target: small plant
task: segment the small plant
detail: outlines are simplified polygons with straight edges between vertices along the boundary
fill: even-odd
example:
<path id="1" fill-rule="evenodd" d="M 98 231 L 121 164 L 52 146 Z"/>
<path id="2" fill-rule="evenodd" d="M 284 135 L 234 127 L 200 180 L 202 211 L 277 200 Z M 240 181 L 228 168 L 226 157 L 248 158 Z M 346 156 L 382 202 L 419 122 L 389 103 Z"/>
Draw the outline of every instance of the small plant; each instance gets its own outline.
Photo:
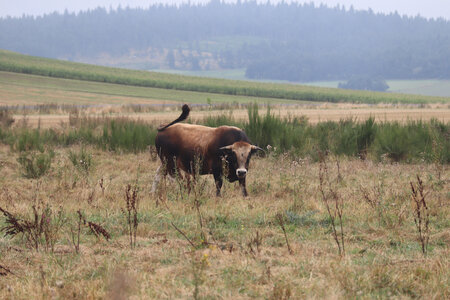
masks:
<path id="1" fill-rule="evenodd" d="M 52 161 L 54 157 L 54 153 L 51 149 L 48 153 L 43 152 L 41 153 L 22 153 L 17 160 L 21 166 L 23 172 L 23 176 L 27 178 L 35 179 L 39 178 L 44 175 L 48 172 L 51 166 Z"/>
<path id="2" fill-rule="evenodd" d="M 286 300 L 290 299 L 291 295 L 291 288 L 289 284 L 276 283 L 273 288 L 272 293 L 272 294 L 269 299 L 272 300 Z"/>
<path id="3" fill-rule="evenodd" d="M 193 282 L 194 286 L 193 297 L 195 299 L 200 299 L 200 287 L 205 281 L 205 277 L 204 273 L 205 269 L 209 266 L 208 254 L 204 253 L 201 257 L 193 257 L 192 262 L 192 266 Z"/>
<path id="4" fill-rule="evenodd" d="M 333 237 L 337 245 L 339 253 L 341 256 L 345 255 L 344 233 L 343 226 L 342 215 L 343 217 L 343 201 L 337 191 L 337 187 L 332 182 L 329 177 L 325 154 L 320 152 L 319 155 L 320 162 L 319 165 L 319 189 L 322 197 L 321 198 L 326 208 L 331 222 Z M 337 221 L 339 221 L 340 229 L 340 233 L 338 233 L 337 228 Z"/>
<path id="5" fill-rule="evenodd" d="M 138 210 L 138 189 L 136 185 L 132 188 L 130 184 L 128 184 L 125 192 L 126 210 L 126 214 L 128 227 L 128 231 L 130 240 L 130 247 L 135 249 L 136 245 L 136 236 L 138 224 L 138 216 L 137 218 Z"/>
<path id="6" fill-rule="evenodd" d="M 32 205 L 32 218 L 28 220 L 16 216 L 0 207 L 0 210 L 6 218 L 6 226 L 0 230 L 5 232 L 5 236 L 11 236 L 13 237 L 19 234 L 23 235 L 29 247 L 39 251 L 40 246 L 44 246 L 46 251 L 54 251 L 54 246 L 58 238 L 58 234 L 65 222 L 65 218 L 62 209 L 60 209 L 55 217 L 53 217 L 51 208 L 46 204 L 45 208 L 42 204 Z"/>
<path id="7" fill-rule="evenodd" d="M 284 224 L 284 219 L 282 214 L 281 213 L 277 213 L 276 215 L 276 219 L 282 230 L 284 235 L 287 247 L 290 254 L 293 254 L 293 251 L 290 246 L 286 231 Z"/>
<path id="8" fill-rule="evenodd" d="M 417 185 L 410 181 L 412 196 L 414 203 L 414 220 L 418 234 L 422 249 L 423 255 L 427 255 L 428 246 L 429 238 L 429 212 L 424 191 L 424 186 L 422 181 L 417 174 Z"/>
<path id="9" fill-rule="evenodd" d="M 92 167 L 92 154 L 87 151 L 84 147 L 81 147 L 80 151 L 78 153 L 76 152 L 69 151 L 69 158 L 72 163 L 76 169 L 77 168 L 80 171 L 86 173 L 84 174 L 88 174 Z"/>

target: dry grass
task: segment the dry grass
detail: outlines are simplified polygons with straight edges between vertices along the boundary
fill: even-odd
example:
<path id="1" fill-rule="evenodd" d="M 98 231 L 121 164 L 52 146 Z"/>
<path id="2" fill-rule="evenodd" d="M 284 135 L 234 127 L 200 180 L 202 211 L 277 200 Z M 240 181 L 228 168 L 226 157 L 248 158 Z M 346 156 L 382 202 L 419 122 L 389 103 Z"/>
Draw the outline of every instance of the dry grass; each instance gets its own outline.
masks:
<path id="1" fill-rule="evenodd" d="M 319 180 L 319 164 L 286 155 L 252 159 L 247 185 L 250 197 L 243 198 L 236 184 L 224 183 L 222 198 L 216 198 L 212 176 L 207 177 L 202 193 L 188 195 L 182 185 L 167 180 L 163 197 L 157 201 L 149 192 L 158 163 L 150 159 L 149 153 L 120 155 L 89 148 L 96 167 L 89 173 L 78 172 L 69 160 L 69 149 L 57 150 L 51 172 L 37 180 L 41 188 L 35 189 L 36 181 L 23 178 L 20 173 L 16 153 L 11 153 L 8 147 L 0 147 L 0 207 L 19 216 L 28 216 L 35 199 L 54 209 L 62 208 L 68 224 L 60 230 L 53 252 L 31 249 L 21 237 L 0 237 L 0 296 L 7 299 L 56 298 L 92 299 L 96 298 L 119 299 L 215 298 L 224 299 L 264 298 L 269 299 L 330 298 L 403 298 L 448 299 L 450 295 L 450 229 L 449 168 L 445 165 L 438 180 L 434 165 L 377 164 L 369 161 L 341 160 L 339 170 L 342 178 L 336 186 L 344 204 L 343 217 L 346 257 L 338 256 L 326 208 L 320 199 Z M 427 204 L 430 216 L 428 254 L 425 258 L 417 238 L 410 184 L 419 174 L 427 193 Z M 130 250 L 128 225 L 124 212 L 124 191 L 129 184 L 139 186 L 139 225 L 136 229 L 136 247 Z M 87 220 L 103 227 L 111 236 L 110 240 L 99 239 L 85 227 L 81 227 L 79 254 L 75 250 L 70 228 L 77 230 L 80 209 Z M 330 179 L 338 176 L 332 159 L 328 163 Z M 175 224 L 195 245 L 195 249 L 171 224 Z M 284 229 L 280 230 L 277 214 L 281 215 Z M 207 235 L 208 244 L 200 243 L 201 235 Z M 373 206 L 364 198 L 371 197 Z M 289 254 L 287 239 L 293 254 Z M 6 225 L 2 216 L 0 226 Z M 199 200 L 200 206 L 192 205 Z"/>

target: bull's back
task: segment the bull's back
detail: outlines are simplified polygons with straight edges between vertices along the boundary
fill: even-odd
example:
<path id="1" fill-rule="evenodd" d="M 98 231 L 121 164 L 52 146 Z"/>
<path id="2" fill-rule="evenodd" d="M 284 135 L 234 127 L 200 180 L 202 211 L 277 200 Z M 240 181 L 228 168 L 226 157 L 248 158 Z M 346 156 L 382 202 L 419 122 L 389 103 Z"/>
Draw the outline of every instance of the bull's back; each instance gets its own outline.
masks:
<path id="1" fill-rule="evenodd" d="M 222 126 L 215 128 L 200 125 L 188 124 L 175 124 L 157 133 L 155 141 L 155 145 L 161 159 L 168 161 L 173 159 L 173 157 L 177 157 L 185 169 L 189 168 L 190 162 L 194 161 L 196 156 L 200 156 L 204 163 L 204 165 L 202 173 L 209 173 L 214 168 L 216 164 L 220 164 L 219 149 L 222 147 L 227 146 L 239 141 L 249 142 L 248 138 L 242 130 L 236 127 L 230 126 Z"/>
<path id="2" fill-rule="evenodd" d="M 187 150 L 198 150 L 205 149 L 212 139 L 214 135 L 214 128 L 204 126 L 189 124 L 175 124 L 158 133 L 155 140 L 155 145 L 157 149 L 161 149 L 165 152 L 169 152 L 174 154 L 178 154 Z"/>

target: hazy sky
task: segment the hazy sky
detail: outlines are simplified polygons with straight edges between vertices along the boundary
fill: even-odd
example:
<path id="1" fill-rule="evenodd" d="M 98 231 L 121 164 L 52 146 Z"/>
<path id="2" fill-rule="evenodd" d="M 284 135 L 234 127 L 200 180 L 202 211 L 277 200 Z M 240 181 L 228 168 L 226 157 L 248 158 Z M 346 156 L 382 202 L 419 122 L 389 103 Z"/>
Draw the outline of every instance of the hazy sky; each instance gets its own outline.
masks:
<path id="1" fill-rule="evenodd" d="M 172 4 L 177 3 L 188 2 L 185 0 L 0 0 L 0 17 L 28 15 L 41 15 L 55 11 L 62 12 L 66 9 L 71 12 L 75 12 L 95 8 L 99 6 L 107 8 L 111 7 L 116 8 L 119 4 L 123 7 L 141 7 L 145 8 L 154 3 L 168 3 Z M 402 15 L 404 14 L 412 16 L 420 15 L 429 18 L 436 18 L 441 17 L 450 20 L 450 0 L 311 0 L 305 1 L 299 0 L 296 2 L 313 2 L 318 5 L 321 3 L 334 7 L 338 4 L 345 5 L 347 8 L 353 5 L 355 9 L 366 9 L 370 8 L 374 11 L 387 13 L 397 11 Z M 203 3 L 208 2 L 208 0 L 191 0 L 190 3 Z M 258 0 L 258 2 L 267 2 L 267 0 Z M 273 3 L 281 0 L 269 0 Z M 233 2 L 233 0 L 224 0 L 227 2 Z M 286 0 L 287 3 L 292 0 Z"/>

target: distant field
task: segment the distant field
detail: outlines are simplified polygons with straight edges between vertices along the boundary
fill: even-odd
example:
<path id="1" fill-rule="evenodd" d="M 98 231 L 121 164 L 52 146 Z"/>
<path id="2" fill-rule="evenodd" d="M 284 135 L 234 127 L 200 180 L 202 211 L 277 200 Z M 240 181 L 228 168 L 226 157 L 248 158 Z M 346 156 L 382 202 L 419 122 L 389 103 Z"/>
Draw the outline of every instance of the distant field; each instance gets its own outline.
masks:
<path id="1" fill-rule="evenodd" d="M 88 81 L 112 83 L 130 86 L 148 87 L 172 90 L 254 97 L 261 98 L 274 98 L 290 100 L 300 100 L 320 102 L 344 102 L 367 103 L 415 103 L 448 102 L 450 98 L 430 97 L 425 96 L 345 90 L 313 87 L 301 85 L 229 80 L 211 78 L 182 76 L 178 75 L 103 67 L 27 56 L 7 51 L 0 50 L 0 70 L 5 71 L 69 79 Z"/>
<path id="2" fill-rule="evenodd" d="M 277 115 L 284 116 L 306 116 L 311 123 L 323 121 L 338 121 L 342 119 L 353 118 L 361 121 L 373 116 L 378 121 L 385 121 L 428 120 L 432 118 L 436 118 L 444 122 L 450 122 L 450 110 L 447 104 L 429 104 L 420 108 L 416 105 L 396 105 L 338 104 L 332 104 L 262 98 L 182 91 L 94 82 L 55 78 L 16 73 L 0 72 L 0 105 L 6 106 L 53 105 L 82 105 L 84 111 L 92 116 L 106 114 L 113 116 L 125 116 L 135 119 L 140 119 L 150 123 L 159 124 L 176 118 L 179 112 L 175 106 L 168 111 L 162 111 L 162 106 L 183 103 L 207 104 L 207 99 L 211 99 L 211 104 L 226 103 L 251 103 L 255 102 L 263 104 L 270 103 L 273 107 L 272 112 Z M 59 110 L 52 110 L 48 111 L 34 110 L 28 112 L 26 118 L 30 126 L 57 127 L 63 122 L 68 123 L 70 113 Z M 201 108 L 193 108 L 191 115 L 191 120 L 200 120 L 210 115 L 228 114 L 222 107 L 211 107 L 211 109 Z M 232 114 L 235 118 L 242 119 L 247 118 L 247 110 L 234 107 Z M 143 105 L 144 109 L 132 109 L 128 105 Z M 16 121 L 20 121 L 25 117 L 20 113 L 15 116 Z"/>
<path id="3" fill-rule="evenodd" d="M 201 103 L 206 104 L 209 97 L 212 104 L 217 103 L 247 103 L 251 102 L 272 103 L 292 103 L 292 101 L 281 99 L 260 98 L 254 97 L 229 95 L 212 93 L 206 93 L 134 86 L 56 78 L 0 71 L 0 105 L 22 105 L 54 103 L 65 104 L 128 104 L 132 103 L 145 104 L 163 104 L 183 102 L 194 103 Z M 295 103 L 305 103 L 300 100 Z"/>
<path id="4" fill-rule="evenodd" d="M 429 96 L 446 97 L 450 97 L 450 80 L 445 80 L 431 79 L 429 80 L 388 80 L 386 81 L 389 86 L 388 92 L 421 95 Z M 318 87 L 337 88 L 339 81 L 320 81 L 316 82 L 304 83 L 304 84 Z"/>
<path id="5" fill-rule="evenodd" d="M 450 80 L 445 80 L 431 79 L 429 80 L 388 80 L 386 81 L 390 87 L 388 92 L 440 97 L 450 97 Z M 248 80 L 245 76 L 245 69 L 232 69 L 228 70 L 202 71 L 165 70 L 152 70 L 158 72 L 183 75 L 188 76 L 194 76 L 240 80 Z M 300 83 L 303 85 L 325 88 L 337 88 L 340 81 L 336 80 L 334 81 L 317 81 Z M 289 83 L 287 81 L 279 81 L 275 80 L 271 81 L 263 80 L 260 82 Z M 297 84 L 295 83 L 290 83 L 291 84 Z"/>

